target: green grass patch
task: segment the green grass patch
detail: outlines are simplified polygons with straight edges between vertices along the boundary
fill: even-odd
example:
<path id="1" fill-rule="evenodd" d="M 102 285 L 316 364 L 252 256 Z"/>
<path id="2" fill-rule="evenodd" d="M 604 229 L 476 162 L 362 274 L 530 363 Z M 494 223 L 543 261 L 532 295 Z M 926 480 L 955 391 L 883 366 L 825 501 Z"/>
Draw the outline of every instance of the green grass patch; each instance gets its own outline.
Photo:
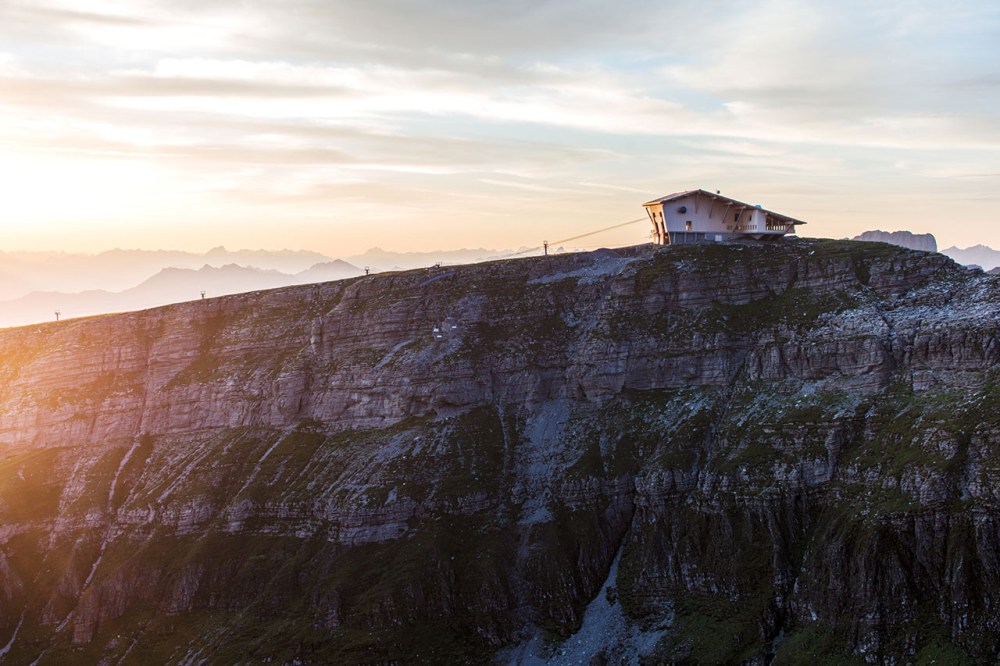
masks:
<path id="1" fill-rule="evenodd" d="M 776 653 L 773 662 L 774 666 L 863 666 L 865 663 L 863 659 L 851 653 L 847 648 L 845 639 L 827 625 L 811 624 L 791 631 Z"/>

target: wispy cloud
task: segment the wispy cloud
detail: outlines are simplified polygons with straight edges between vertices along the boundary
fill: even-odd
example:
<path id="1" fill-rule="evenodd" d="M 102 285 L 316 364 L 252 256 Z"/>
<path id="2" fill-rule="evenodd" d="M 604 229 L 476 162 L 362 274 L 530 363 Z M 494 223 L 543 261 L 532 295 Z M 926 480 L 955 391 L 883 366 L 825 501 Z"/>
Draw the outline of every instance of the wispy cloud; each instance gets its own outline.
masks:
<path id="1" fill-rule="evenodd" d="M 1000 11 L 990 3 L 962 0 L 945 7 L 927 2 L 825 3 L 807 0 L 634 2 L 625 7 L 595 0 L 530 2 L 395 0 L 350 1 L 195 0 L 13 0 L 0 5 L 0 145 L 10 169 L 27 164 L 17 178 L 23 193 L 57 190 L 74 202 L 63 206 L 18 195 L 7 207 L 5 222 L 28 221 L 36 232 L 19 232 L 22 243 L 55 243 L 83 219 L 120 233 L 146 204 L 159 221 L 197 209 L 203 227 L 231 234 L 229 221 L 252 212 L 264 239 L 269 222 L 308 238 L 316 226 L 294 221 L 343 214 L 343 225 L 398 214 L 400 242 L 520 245 L 517 234 L 538 223 L 569 231 L 590 219 L 628 217 L 643 198 L 683 187 L 724 186 L 811 220 L 810 231 L 842 236 L 864 226 L 910 226 L 919 209 L 949 196 L 964 224 L 942 227 L 940 234 L 1000 242 L 992 222 L 1000 213 L 989 194 L 1000 166 L 1000 91 L 994 64 L 1000 55 Z M 474 228 L 463 225 L 468 206 L 492 220 L 507 214 L 512 224 Z M 829 202 L 846 192 L 862 203 L 847 220 Z M 127 197 L 116 188 L 93 183 L 94 173 L 131 182 Z"/>

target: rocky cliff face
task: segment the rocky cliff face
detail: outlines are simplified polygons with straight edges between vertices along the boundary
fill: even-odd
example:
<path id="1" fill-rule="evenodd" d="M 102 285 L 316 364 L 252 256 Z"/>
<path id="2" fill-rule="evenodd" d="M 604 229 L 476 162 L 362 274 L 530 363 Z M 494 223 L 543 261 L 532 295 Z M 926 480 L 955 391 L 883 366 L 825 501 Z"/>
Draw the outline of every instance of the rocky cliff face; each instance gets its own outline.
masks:
<path id="1" fill-rule="evenodd" d="M 855 242 L 793 241 L 771 245 L 696 246 L 583 254 L 407 272 L 188 303 L 140 312 L 0 332 L 0 659 L 16 663 L 370 663 L 555 662 L 730 663 L 996 661 L 1000 631 L 1000 279 L 963 270 L 944 257 Z"/>
<path id="2" fill-rule="evenodd" d="M 938 252 L 936 237 L 932 234 L 917 234 L 907 231 L 896 231 L 892 232 L 878 231 L 866 231 L 852 240 L 871 242 L 883 242 L 918 251 L 933 252 Z"/>

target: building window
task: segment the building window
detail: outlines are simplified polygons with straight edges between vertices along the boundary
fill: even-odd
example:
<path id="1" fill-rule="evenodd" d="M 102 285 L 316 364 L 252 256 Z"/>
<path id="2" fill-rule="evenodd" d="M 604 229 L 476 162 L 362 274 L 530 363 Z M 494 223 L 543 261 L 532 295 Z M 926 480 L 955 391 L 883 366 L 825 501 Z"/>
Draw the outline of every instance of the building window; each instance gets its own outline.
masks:
<path id="1" fill-rule="evenodd" d="M 692 221 L 688 220 L 685 224 L 686 228 L 686 231 L 691 231 L 692 229 Z"/>
<path id="2" fill-rule="evenodd" d="M 738 211 L 734 213 L 734 222 L 739 222 L 740 213 Z"/>

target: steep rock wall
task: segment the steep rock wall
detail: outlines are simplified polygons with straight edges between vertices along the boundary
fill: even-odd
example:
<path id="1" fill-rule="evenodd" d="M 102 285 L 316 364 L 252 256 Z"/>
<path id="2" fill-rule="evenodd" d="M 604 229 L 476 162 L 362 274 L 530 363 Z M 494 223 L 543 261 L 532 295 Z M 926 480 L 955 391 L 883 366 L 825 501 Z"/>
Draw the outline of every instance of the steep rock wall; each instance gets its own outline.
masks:
<path id="1" fill-rule="evenodd" d="M 960 269 L 946 258 L 863 242 L 801 241 L 784 243 L 611 251 L 406 272 L 194 302 L 147 311 L 0 332 L 0 643 L 10 637 L 9 658 L 42 664 L 150 659 L 178 663 L 305 659 L 320 662 L 461 662 L 527 643 L 555 658 L 620 553 L 615 600 L 631 623 L 662 637 L 643 656 L 654 662 L 785 662 L 800 654 L 901 663 L 930 655 L 991 661 L 998 655 L 998 407 L 1000 280 Z"/>

